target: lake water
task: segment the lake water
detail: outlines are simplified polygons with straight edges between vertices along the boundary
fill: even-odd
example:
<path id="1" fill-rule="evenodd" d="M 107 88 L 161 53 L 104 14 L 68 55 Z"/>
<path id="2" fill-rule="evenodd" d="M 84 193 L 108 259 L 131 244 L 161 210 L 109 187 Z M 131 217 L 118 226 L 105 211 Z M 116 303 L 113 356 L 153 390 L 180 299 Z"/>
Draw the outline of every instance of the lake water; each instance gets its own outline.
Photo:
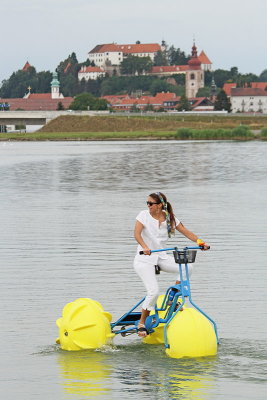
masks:
<path id="1" fill-rule="evenodd" d="M 148 142 L 46 142 L 42 143 L 0 142 L 0 211 L 1 231 L 0 235 L 1 321 L 1 399 L 41 400 L 54 399 L 60 400 L 101 399 L 134 399 L 237 400 L 242 399 L 265 400 L 267 396 L 267 235 L 267 142 Z M 191 283 L 193 300 L 217 322 L 220 340 L 218 355 L 214 357 L 176 360 L 167 357 L 163 346 L 151 346 L 142 344 L 136 335 L 115 338 L 114 345 L 95 351 L 67 352 L 60 350 L 54 341 L 58 334 L 55 323 L 65 304 L 80 297 L 89 297 L 101 302 L 106 310 L 112 314 L 114 320 L 136 303 L 144 295 L 144 289 L 132 267 L 136 246 L 133 236 L 133 227 L 137 213 L 146 207 L 147 194 L 159 190 L 163 191 L 172 203 L 177 217 L 190 229 L 211 245 L 211 251 L 198 254 Z M 162 273 L 159 277 L 162 292 L 173 282 L 174 276 Z M 190 243 L 178 235 L 169 243 L 181 246 Z"/>

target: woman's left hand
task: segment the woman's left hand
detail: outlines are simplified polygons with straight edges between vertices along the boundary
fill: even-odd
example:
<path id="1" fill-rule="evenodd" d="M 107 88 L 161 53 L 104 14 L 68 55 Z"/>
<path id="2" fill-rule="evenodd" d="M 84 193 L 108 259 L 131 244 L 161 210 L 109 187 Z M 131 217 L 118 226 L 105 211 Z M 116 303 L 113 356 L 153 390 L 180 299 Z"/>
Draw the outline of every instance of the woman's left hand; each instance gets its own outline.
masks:
<path id="1" fill-rule="evenodd" d="M 203 242 L 204 243 L 199 244 L 199 248 L 200 247 L 202 251 L 205 251 L 210 249 L 210 247 L 207 243 Z"/>

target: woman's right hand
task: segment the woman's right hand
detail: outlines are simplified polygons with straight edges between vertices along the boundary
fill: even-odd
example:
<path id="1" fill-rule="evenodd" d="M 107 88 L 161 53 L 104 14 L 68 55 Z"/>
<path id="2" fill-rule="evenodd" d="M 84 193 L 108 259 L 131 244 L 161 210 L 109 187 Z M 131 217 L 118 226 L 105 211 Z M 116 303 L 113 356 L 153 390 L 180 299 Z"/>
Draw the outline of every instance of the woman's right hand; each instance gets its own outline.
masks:
<path id="1" fill-rule="evenodd" d="M 146 255 L 151 255 L 151 250 L 145 247 L 144 249 L 143 247 L 143 254 Z"/>

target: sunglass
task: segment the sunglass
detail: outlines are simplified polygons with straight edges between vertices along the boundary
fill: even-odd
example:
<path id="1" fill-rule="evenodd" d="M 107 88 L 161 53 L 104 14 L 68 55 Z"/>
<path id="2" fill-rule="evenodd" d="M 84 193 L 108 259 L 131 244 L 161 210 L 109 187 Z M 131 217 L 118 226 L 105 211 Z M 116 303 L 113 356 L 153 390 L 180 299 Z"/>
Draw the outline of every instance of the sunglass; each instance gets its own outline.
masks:
<path id="1" fill-rule="evenodd" d="M 152 202 L 148 201 L 145 203 L 149 206 L 151 206 L 155 204 L 161 204 L 157 202 Z"/>

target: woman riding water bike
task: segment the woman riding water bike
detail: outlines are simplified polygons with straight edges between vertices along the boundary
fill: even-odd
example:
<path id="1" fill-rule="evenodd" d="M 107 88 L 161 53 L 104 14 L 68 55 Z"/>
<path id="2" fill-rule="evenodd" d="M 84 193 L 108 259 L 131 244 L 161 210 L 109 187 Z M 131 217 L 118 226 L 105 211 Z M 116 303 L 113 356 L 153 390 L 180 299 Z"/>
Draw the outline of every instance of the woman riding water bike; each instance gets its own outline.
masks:
<path id="1" fill-rule="evenodd" d="M 171 205 L 164 194 L 160 192 L 149 194 L 147 201 L 148 210 L 141 211 L 136 218 L 134 236 L 138 244 L 137 253 L 134 260 L 134 269 L 143 282 L 147 292 L 145 299 L 142 305 L 141 317 L 138 326 L 138 335 L 141 337 L 146 337 L 148 333 L 145 327 L 145 321 L 151 310 L 154 310 L 159 291 L 158 283 L 155 275 L 155 266 L 161 270 L 167 272 L 172 272 L 178 274 L 178 269 L 174 259 L 165 252 L 158 253 L 151 253 L 151 250 L 159 249 L 166 247 L 167 239 L 174 235 L 176 230 L 189 239 L 201 246 L 203 250 L 208 250 L 209 246 L 200 239 L 192 232 L 187 229 L 175 216 Z M 190 275 L 192 271 L 192 266 L 190 264 L 189 271 Z M 175 283 L 179 285 L 179 276 Z M 140 250 L 144 254 L 140 255 Z"/>

